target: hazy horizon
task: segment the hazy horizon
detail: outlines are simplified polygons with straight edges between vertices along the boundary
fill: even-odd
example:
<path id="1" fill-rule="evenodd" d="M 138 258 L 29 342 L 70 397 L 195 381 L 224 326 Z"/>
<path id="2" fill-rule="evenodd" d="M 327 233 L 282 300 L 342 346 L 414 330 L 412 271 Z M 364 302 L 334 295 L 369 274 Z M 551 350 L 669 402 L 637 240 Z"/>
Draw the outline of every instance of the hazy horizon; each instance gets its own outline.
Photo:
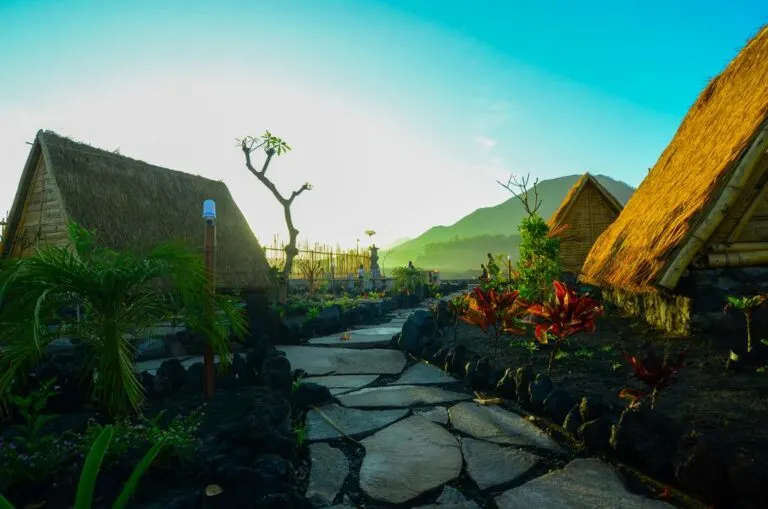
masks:
<path id="1" fill-rule="evenodd" d="M 5 72 L 0 84 L 0 217 L 10 208 L 34 134 L 41 128 L 150 163 L 225 181 L 262 244 L 269 245 L 274 234 L 286 236 L 281 207 L 247 169 L 234 138 L 270 131 L 288 141 L 295 150 L 273 161 L 269 173 L 285 196 L 308 180 L 315 188 L 296 199 L 293 218 L 303 240 L 352 246 L 369 242 L 363 231 L 374 229 L 377 246 L 416 236 L 435 225 L 450 225 L 477 208 L 494 206 L 511 196 L 494 181 L 525 173 L 544 179 L 591 171 L 637 187 L 671 138 L 687 110 L 710 79 L 720 72 L 768 17 L 768 4 L 752 0 L 663 3 L 657 0 L 616 3 L 598 0 L 581 7 L 565 1 L 541 5 L 519 1 L 438 2 L 423 0 L 345 0 L 261 2 L 156 2 L 34 1 L 0 0 L 0 66 Z"/>

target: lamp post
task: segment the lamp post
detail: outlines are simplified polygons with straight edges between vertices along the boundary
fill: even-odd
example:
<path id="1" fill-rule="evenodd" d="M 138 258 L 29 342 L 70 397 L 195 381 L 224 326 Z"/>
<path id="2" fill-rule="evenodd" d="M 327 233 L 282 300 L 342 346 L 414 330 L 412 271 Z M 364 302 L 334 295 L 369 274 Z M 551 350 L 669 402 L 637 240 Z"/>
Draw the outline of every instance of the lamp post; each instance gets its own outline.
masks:
<path id="1" fill-rule="evenodd" d="M 212 200 L 205 200 L 203 204 L 203 212 L 202 216 L 205 222 L 204 249 L 205 265 L 208 283 L 208 290 L 209 294 L 206 305 L 207 320 L 214 321 L 215 273 L 216 229 L 216 213 L 215 202 Z M 204 385 L 205 397 L 209 399 L 213 397 L 215 376 L 214 375 L 214 356 L 213 347 L 210 341 L 207 341 L 204 349 Z"/>
<path id="2" fill-rule="evenodd" d="M 335 295 L 335 276 L 334 272 L 335 268 L 335 264 L 332 260 L 330 265 L 331 273 L 331 293 Z"/>
<path id="3" fill-rule="evenodd" d="M 512 271 L 511 257 L 512 256 L 508 255 L 508 278 L 510 282 L 512 279 L 511 275 Z"/>

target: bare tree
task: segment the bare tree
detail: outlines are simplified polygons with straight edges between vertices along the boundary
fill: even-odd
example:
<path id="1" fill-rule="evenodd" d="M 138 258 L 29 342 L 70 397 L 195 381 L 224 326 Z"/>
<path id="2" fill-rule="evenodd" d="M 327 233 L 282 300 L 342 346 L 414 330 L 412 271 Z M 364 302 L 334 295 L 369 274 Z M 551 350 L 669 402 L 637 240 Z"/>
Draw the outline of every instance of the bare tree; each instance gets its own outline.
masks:
<path id="1" fill-rule="evenodd" d="M 289 242 L 284 248 L 286 255 L 286 261 L 282 271 L 285 284 L 287 285 L 292 268 L 294 259 L 299 253 L 296 244 L 299 232 L 294 226 L 291 213 L 291 206 L 296 197 L 305 191 L 311 190 L 312 186 L 308 182 L 303 184 L 299 189 L 291 192 L 290 196 L 285 197 L 279 192 L 274 184 L 266 175 L 267 170 L 272 159 L 275 155 L 279 156 L 291 150 L 290 146 L 280 138 L 273 135 L 268 131 L 259 137 L 247 136 L 237 141 L 245 156 L 246 166 L 251 173 L 255 175 L 264 186 L 269 189 L 277 200 L 283 206 L 285 220 L 289 235 Z M 259 171 L 253 166 L 251 158 L 252 153 L 260 149 L 265 152 L 266 158 Z"/>
<path id="2" fill-rule="evenodd" d="M 530 203 L 530 190 L 528 186 L 530 179 L 530 175 L 529 174 L 519 179 L 514 175 L 510 176 L 509 181 L 505 184 L 497 180 L 497 183 L 511 192 L 514 196 L 520 200 L 529 216 L 535 215 L 542 203 L 538 196 L 537 185 L 539 181 L 537 177 L 534 182 L 532 188 L 534 195 L 533 200 L 533 204 Z M 518 188 L 517 192 L 512 188 Z"/>

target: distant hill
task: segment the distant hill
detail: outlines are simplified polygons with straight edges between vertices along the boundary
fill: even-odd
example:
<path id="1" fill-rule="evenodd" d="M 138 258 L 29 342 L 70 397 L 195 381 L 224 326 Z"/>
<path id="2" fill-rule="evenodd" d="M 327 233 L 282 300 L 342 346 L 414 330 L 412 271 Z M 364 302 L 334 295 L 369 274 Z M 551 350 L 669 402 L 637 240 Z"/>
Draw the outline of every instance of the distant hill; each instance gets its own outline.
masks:
<path id="1" fill-rule="evenodd" d="M 509 254 L 515 259 L 519 242 L 517 227 L 526 212 L 518 199 L 511 195 L 509 199 L 496 206 L 478 209 L 449 226 L 434 226 L 421 235 L 382 252 L 382 265 L 387 268 L 406 264 L 409 260 L 424 268 L 438 267 L 441 271 L 460 272 L 478 269 L 487 252 Z M 547 220 L 559 206 L 572 186 L 576 183 L 581 175 L 571 175 L 552 179 L 540 181 L 537 186 L 538 195 L 542 203 L 538 213 Z M 603 175 L 596 175 L 597 180 L 624 205 L 635 191 L 631 186 Z"/>
<path id="2" fill-rule="evenodd" d="M 413 239 L 410 237 L 402 237 L 394 240 L 390 243 L 381 247 L 381 249 L 387 250 L 391 250 Z"/>

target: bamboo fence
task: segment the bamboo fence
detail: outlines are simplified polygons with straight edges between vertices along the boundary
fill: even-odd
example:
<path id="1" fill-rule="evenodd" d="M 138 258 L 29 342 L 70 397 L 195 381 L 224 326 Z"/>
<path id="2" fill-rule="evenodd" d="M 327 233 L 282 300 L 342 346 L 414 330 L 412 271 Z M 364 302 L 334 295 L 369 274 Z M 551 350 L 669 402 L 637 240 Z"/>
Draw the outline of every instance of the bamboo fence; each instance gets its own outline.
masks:
<path id="1" fill-rule="evenodd" d="M 303 273 L 301 263 L 296 263 L 302 260 L 308 260 L 311 266 L 320 267 L 321 274 L 315 275 L 315 279 L 330 278 L 332 273 L 334 279 L 346 279 L 350 276 L 356 277 L 358 267 L 362 264 L 366 272 L 370 272 L 371 258 L 369 248 L 349 249 L 344 249 L 340 245 L 332 246 L 320 243 L 311 244 L 307 241 L 296 243 L 299 254 L 295 257 L 290 276 L 293 279 L 306 279 L 308 275 Z M 286 257 L 284 249 L 286 245 L 275 237 L 271 246 L 263 247 L 269 265 L 280 269 L 284 266 Z"/>

